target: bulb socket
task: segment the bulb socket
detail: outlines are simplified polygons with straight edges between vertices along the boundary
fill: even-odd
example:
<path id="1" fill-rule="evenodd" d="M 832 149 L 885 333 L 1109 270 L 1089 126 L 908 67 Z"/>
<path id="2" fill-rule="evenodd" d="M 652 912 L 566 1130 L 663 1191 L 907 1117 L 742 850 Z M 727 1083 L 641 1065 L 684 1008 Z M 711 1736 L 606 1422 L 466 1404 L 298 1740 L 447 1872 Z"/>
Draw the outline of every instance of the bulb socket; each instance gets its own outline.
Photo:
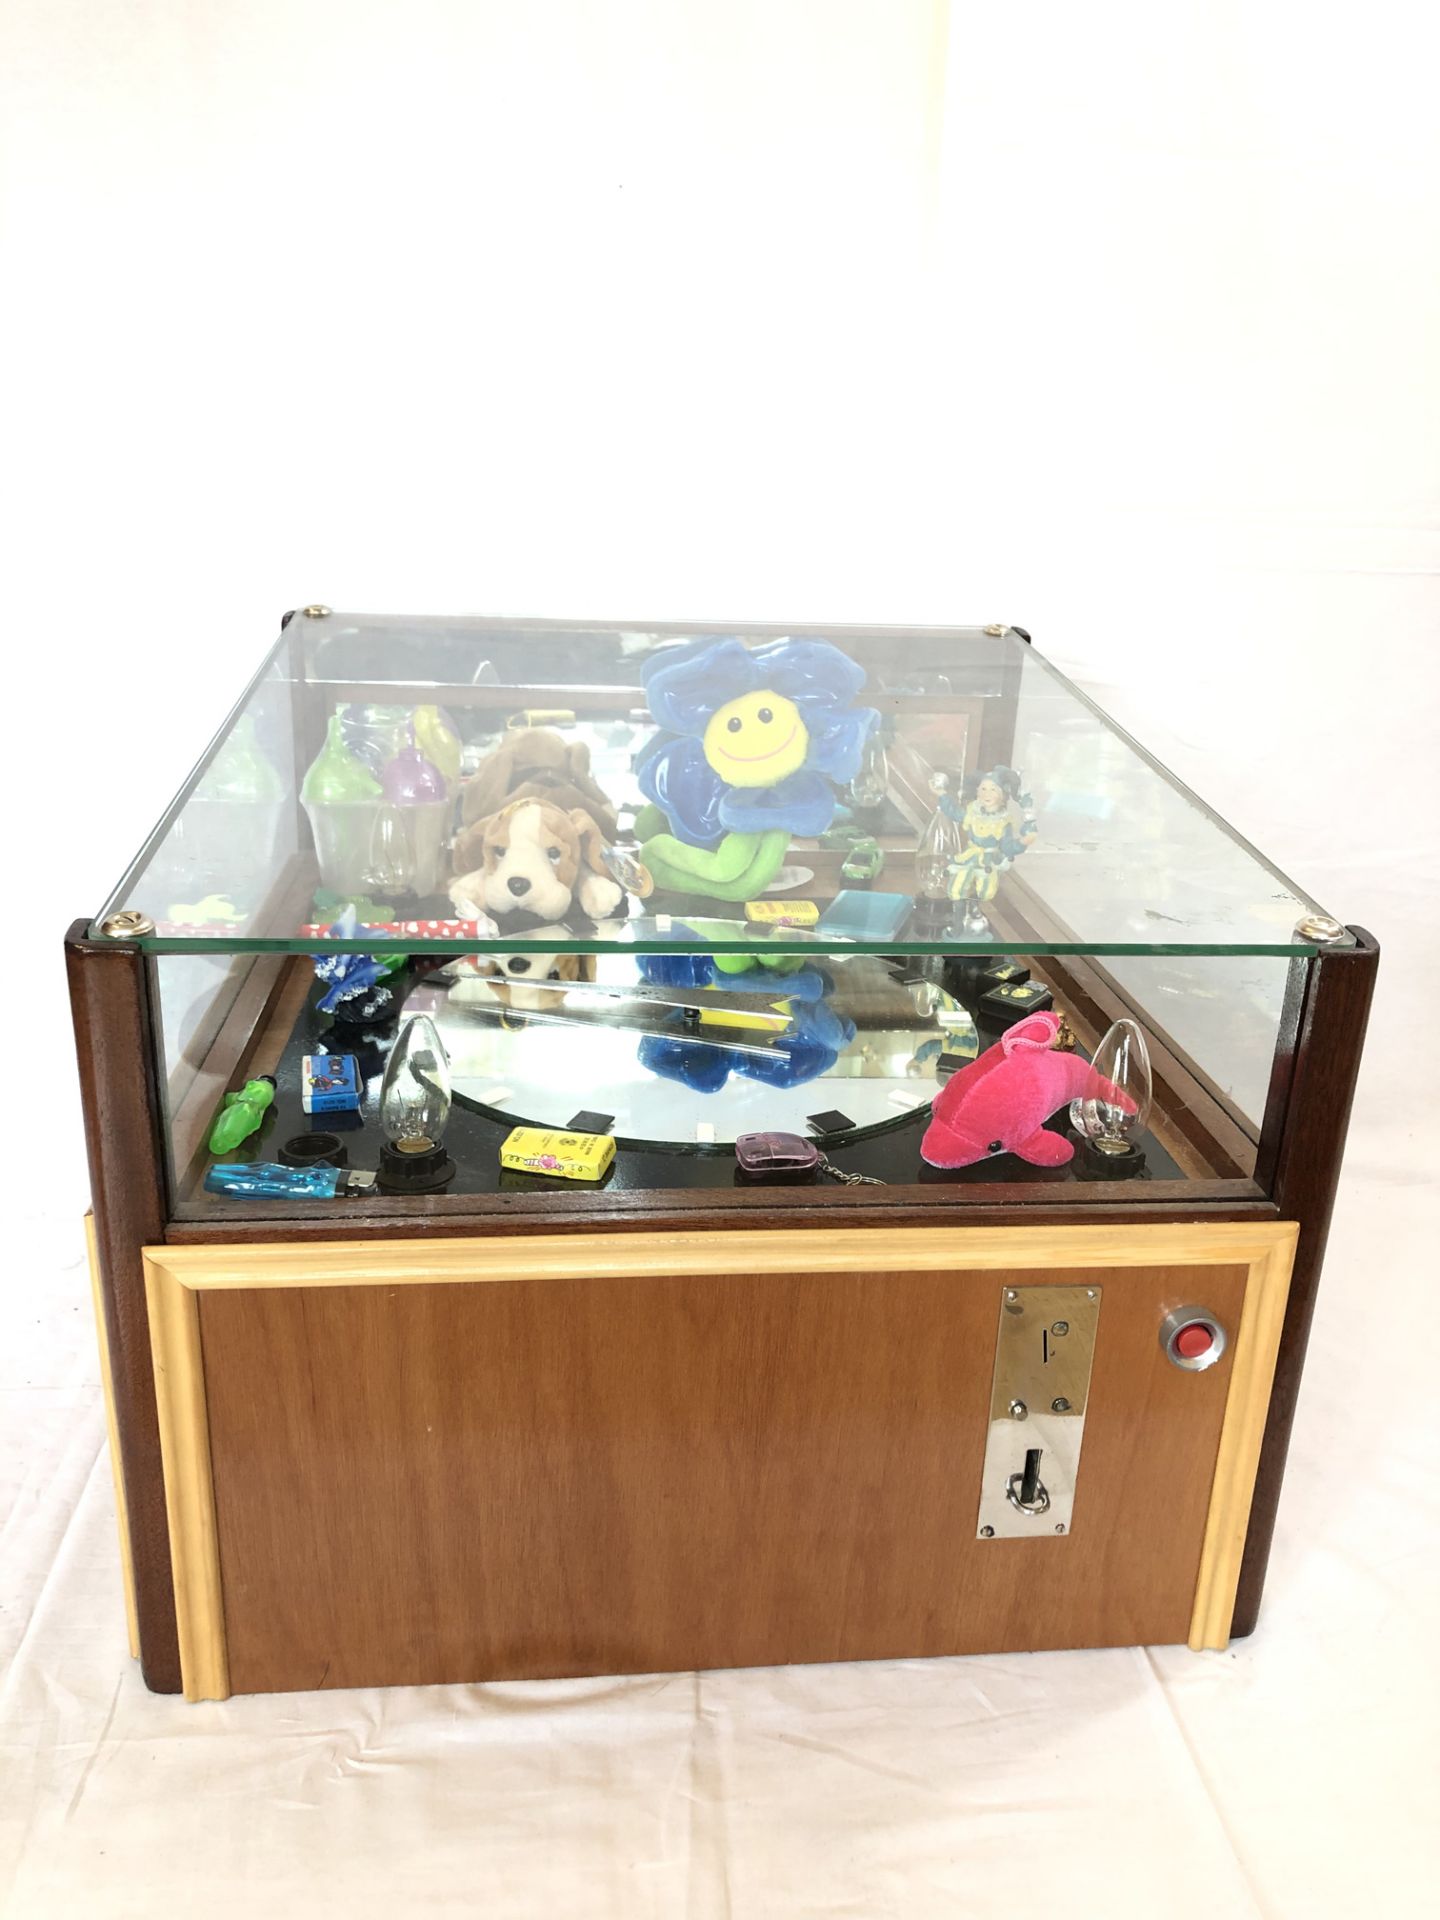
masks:
<path id="1" fill-rule="evenodd" d="M 1121 1180 L 1135 1177 L 1145 1171 L 1146 1157 L 1143 1149 L 1131 1142 L 1092 1139 L 1087 1136 L 1078 1136 L 1078 1161 L 1086 1178 L 1102 1180 Z"/>
<path id="2" fill-rule="evenodd" d="M 363 1033 L 384 1028 L 394 1021 L 398 1013 L 398 1004 L 394 991 L 385 984 L 377 984 L 362 992 L 340 1001 L 330 1016 L 329 1035 L 338 1041 L 346 1034 Z M 334 1051 L 349 1051 L 353 1048 L 336 1044 Z"/>
<path id="3" fill-rule="evenodd" d="M 295 1167 L 326 1165 L 341 1167 L 349 1165 L 346 1145 L 336 1134 L 318 1131 L 293 1137 L 285 1142 L 278 1151 L 278 1159 L 283 1164 Z"/>
<path id="4" fill-rule="evenodd" d="M 388 1142 L 382 1147 L 378 1172 L 378 1184 L 383 1191 L 417 1193 L 439 1191 L 455 1177 L 455 1166 L 443 1147 L 428 1140 Z"/>

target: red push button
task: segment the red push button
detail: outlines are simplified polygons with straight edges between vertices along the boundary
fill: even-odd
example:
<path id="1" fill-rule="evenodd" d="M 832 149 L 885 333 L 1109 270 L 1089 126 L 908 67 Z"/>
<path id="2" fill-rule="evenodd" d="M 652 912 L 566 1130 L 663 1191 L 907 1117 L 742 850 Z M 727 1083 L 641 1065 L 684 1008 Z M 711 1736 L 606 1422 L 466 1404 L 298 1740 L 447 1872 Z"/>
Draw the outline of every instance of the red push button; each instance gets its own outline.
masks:
<path id="1" fill-rule="evenodd" d="M 1175 1334 L 1173 1344 L 1175 1352 L 1184 1359 L 1195 1360 L 1209 1352 L 1214 1343 L 1215 1336 L 1213 1328 L 1201 1322 L 1194 1322 L 1183 1327 Z"/>

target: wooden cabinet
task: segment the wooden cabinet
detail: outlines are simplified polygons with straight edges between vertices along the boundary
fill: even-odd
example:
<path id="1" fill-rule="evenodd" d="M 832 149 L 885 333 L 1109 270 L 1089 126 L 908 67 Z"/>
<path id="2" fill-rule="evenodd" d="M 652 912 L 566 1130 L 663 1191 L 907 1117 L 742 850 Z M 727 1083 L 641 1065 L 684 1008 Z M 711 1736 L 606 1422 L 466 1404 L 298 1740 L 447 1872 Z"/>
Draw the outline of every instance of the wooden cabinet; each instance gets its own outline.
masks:
<path id="1" fill-rule="evenodd" d="M 147 1249 L 146 1260 L 184 1687 L 190 1698 L 330 1685 L 400 1684 L 1167 1641 L 1226 1644 L 1297 1230 L 1264 1223 L 1120 1227 L 752 1231 Z M 1060 1534 L 1042 1516 L 1032 1539 L 983 1539 L 976 1526 L 998 1315 L 1006 1295 L 1060 1279 L 1101 1300 L 1072 1520 Z M 1219 1364 L 1198 1374 L 1172 1366 L 1156 1336 L 1167 1310 L 1196 1299 L 1232 1334 Z"/>

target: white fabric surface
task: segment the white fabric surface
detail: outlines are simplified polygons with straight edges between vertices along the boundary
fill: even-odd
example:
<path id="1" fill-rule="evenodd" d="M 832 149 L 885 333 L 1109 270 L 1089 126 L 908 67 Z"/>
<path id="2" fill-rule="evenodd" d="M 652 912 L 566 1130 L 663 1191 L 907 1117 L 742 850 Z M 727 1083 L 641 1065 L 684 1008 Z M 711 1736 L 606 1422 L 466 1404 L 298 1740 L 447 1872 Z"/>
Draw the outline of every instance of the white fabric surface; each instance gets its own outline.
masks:
<path id="1" fill-rule="evenodd" d="M 147 1693 L 125 1651 L 111 1496 L 78 1230 L 37 1232 L 23 1280 L 29 1310 L 3 1376 L 6 1462 L 0 1725 L 0 1908 L 7 1920 L 159 1915 L 474 1913 L 630 1920 L 635 1916 L 914 1915 L 1306 1916 L 1368 1914 L 1377 1887 L 1419 1891 L 1436 1862 L 1434 1798 L 1436 1511 L 1424 1317 L 1433 1294 L 1433 1195 L 1370 1161 L 1375 1134 L 1363 1124 L 1351 1156 L 1260 1631 L 1222 1656 L 1169 1648 L 571 1682 L 259 1697 L 197 1707 Z"/>
<path id="2" fill-rule="evenodd" d="M 1436 1466 L 1437 578 L 1440 574 L 1437 16 L 1427 0 L 1158 7 L 1148 0 L 980 8 L 899 0 L 297 0 L 13 0 L 0 10 L 1 629 L 6 649 L 7 1258 L 0 1272 L 0 1913 L 7 1920 L 480 1913 L 498 1920 L 762 1920 L 766 1916 L 1365 1916 L 1429 1910 L 1436 1880 Z M 127 1657 L 79 1219 L 86 1201 L 57 931 L 105 896 L 272 633 L 280 609 L 313 598 L 362 609 L 818 620 L 1015 620 L 1327 907 L 1373 928 L 1387 949 L 1259 1633 L 1222 1656 L 1163 1650 L 232 1701 L 201 1708 L 147 1695 Z"/>

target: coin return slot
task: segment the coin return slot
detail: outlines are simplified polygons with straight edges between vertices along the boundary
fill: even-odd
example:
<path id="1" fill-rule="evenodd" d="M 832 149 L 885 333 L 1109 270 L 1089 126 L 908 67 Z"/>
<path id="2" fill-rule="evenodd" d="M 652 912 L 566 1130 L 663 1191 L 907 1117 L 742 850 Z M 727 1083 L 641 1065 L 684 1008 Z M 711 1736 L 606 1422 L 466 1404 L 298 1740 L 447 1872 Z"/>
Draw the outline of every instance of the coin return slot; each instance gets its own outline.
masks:
<path id="1" fill-rule="evenodd" d="M 1010 1476 L 1007 1482 L 1007 1498 L 1018 1511 L 1037 1516 L 1048 1511 L 1050 1503 L 1048 1492 L 1040 1479 L 1040 1465 L 1043 1449 L 1031 1448 L 1026 1451 L 1023 1470 Z"/>

